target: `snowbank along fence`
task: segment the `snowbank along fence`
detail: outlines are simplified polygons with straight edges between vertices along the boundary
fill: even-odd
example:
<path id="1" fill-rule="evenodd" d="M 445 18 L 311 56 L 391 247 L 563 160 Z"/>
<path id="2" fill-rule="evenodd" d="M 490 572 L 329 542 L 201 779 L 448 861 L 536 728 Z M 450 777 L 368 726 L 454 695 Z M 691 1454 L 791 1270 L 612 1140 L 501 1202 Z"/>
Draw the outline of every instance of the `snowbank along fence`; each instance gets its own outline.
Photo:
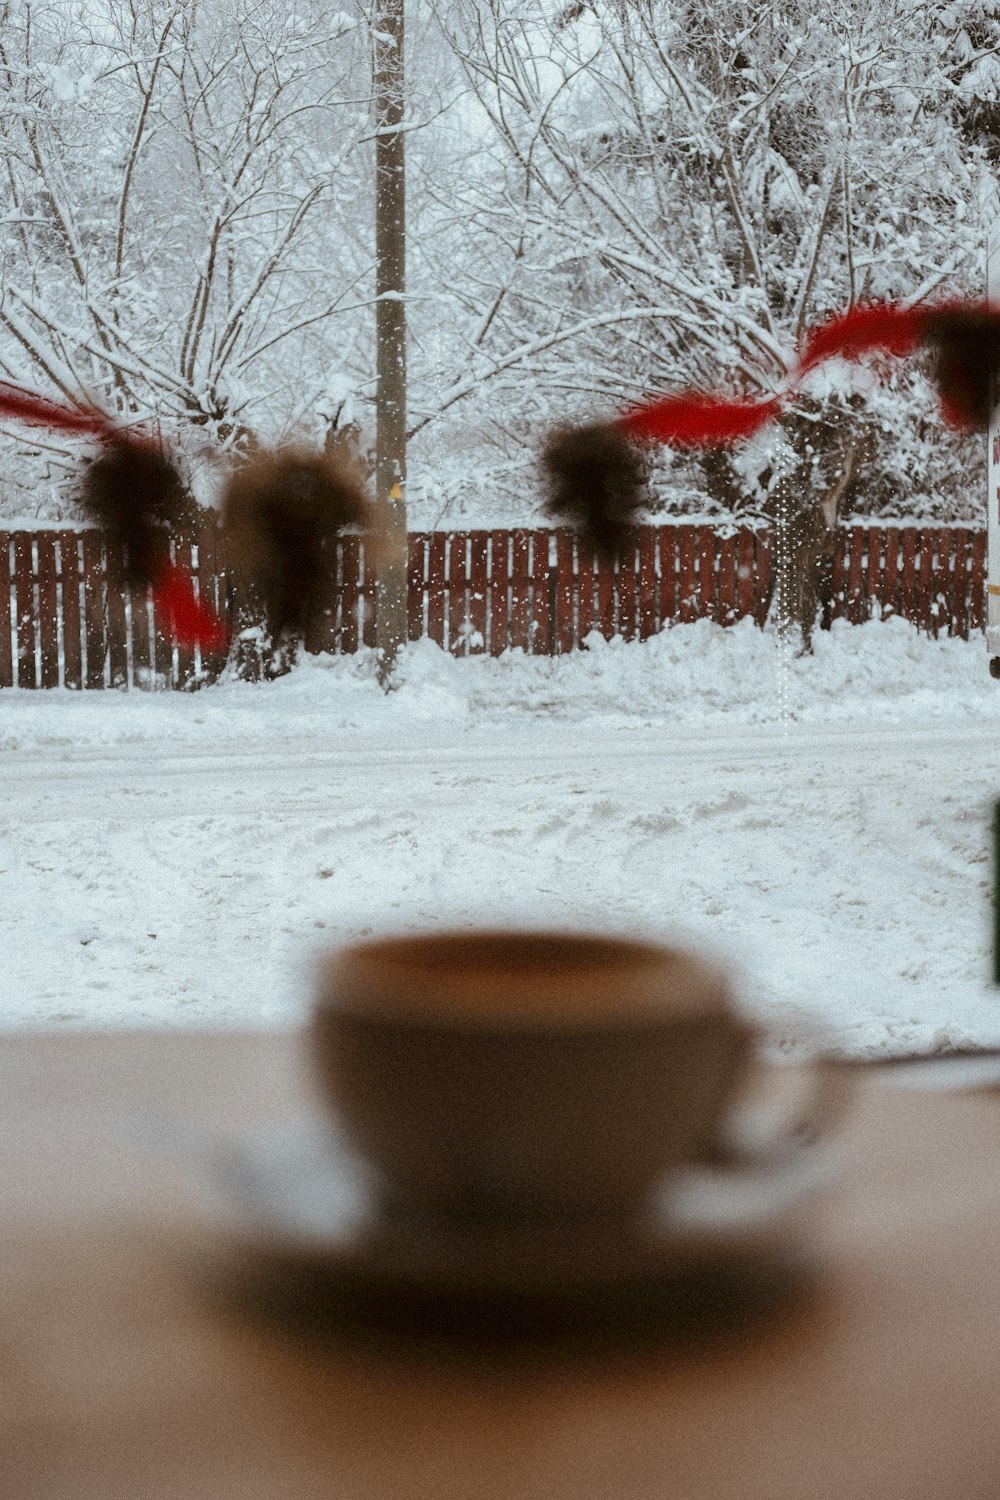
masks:
<path id="1" fill-rule="evenodd" d="M 408 626 L 410 640 L 426 635 L 455 654 L 500 653 L 511 646 L 537 655 L 570 652 L 593 630 L 628 640 L 646 639 L 665 625 L 710 618 L 726 626 L 747 615 L 764 624 L 772 587 L 773 533 L 767 530 L 674 524 L 640 529 L 634 555 L 617 564 L 596 561 L 567 530 L 506 529 L 409 534 Z M 177 643 L 154 618 L 148 592 L 125 584 L 122 552 L 95 529 L 0 532 L 0 687 L 185 687 L 213 677 L 223 665 Z M 829 576 L 824 620 L 843 617 L 858 624 L 875 614 L 904 616 L 929 633 L 961 635 L 984 628 L 986 532 L 961 528 L 853 527 L 840 530 Z M 360 537 L 344 536 L 331 545 L 327 597 L 306 638 L 307 650 L 345 653 L 374 642 L 375 586 Z M 222 614 L 233 611 L 234 590 L 226 568 L 220 534 L 210 529 L 171 544 L 175 562 L 195 577 L 200 594 Z"/>

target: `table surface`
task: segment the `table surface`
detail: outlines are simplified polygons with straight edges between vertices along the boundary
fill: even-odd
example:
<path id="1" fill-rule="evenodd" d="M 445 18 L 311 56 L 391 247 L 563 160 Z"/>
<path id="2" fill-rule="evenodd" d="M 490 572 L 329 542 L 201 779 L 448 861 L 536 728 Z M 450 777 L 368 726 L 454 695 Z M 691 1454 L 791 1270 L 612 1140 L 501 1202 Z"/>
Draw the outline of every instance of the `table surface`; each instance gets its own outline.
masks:
<path id="1" fill-rule="evenodd" d="M 18 1500 L 426 1500 L 691 1500 L 735 1496 L 745 1500 L 895 1500 L 994 1497 L 1000 1453 L 1000 1092 L 926 1093 L 903 1087 L 893 1072 L 866 1075 L 845 1136 L 845 1170 L 825 1201 L 817 1231 L 826 1266 L 818 1292 L 794 1310 L 735 1337 L 684 1350 L 659 1344 L 553 1359 L 510 1360 L 415 1345 L 392 1349 L 353 1340 L 314 1345 L 213 1302 L 165 1249 L 164 1230 L 175 1207 L 174 1165 L 193 1131 L 231 1140 L 307 1110 L 299 1040 L 292 1035 L 137 1034 L 7 1037 L 0 1045 L 0 1182 L 0 1493 Z"/>

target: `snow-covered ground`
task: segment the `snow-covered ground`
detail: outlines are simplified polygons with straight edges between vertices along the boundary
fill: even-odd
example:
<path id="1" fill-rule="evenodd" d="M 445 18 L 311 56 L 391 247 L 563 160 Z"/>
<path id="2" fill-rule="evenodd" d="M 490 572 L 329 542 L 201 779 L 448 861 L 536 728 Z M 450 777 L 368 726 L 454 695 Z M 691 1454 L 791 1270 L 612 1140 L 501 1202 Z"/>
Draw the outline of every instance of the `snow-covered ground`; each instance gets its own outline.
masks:
<path id="1" fill-rule="evenodd" d="M 820 634 L 813 660 L 789 660 L 773 638 L 748 623 L 725 631 L 707 622 L 673 629 L 643 645 L 604 644 L 566 658 L 452 659 L 425 642 L 405 654 L 394 693 L 381 693 L 370 656 L 312 661 L 273 685 L 226 684 L 194 694 L 4 693 L 0 698 L 0 1023 L 10 1027 L 296 1023 L 308 1002 L 311 966 L 322 947 L 381 930 L 489 922 L 590 926 L 667 936 L 707 945 L 738 966 L 746 1002 L 788 1050 L 807 1044 L 822 1022 L 847 1052 L 867 1054 L 1000 1041 L 1000 993 L 989 984 L 989 815 L 1000 788 L 1000 686 L 988 677 L 983 641 L 931 641 L 892 621 Z"/>

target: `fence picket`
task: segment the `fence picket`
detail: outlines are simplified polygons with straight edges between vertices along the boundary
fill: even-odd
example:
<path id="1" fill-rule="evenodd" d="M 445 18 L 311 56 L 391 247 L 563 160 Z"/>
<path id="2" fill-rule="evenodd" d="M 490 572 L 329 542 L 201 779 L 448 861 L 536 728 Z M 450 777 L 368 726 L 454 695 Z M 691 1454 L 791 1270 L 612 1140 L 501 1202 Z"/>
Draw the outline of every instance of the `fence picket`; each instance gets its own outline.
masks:
<path id="1" fill-rule="evenodd" d="M 908 528 L 903 532 L 902 543 L 902 565 L 899 598 L 900 612 L 906 619 L 916 619 L 916 554 L 917 534 L 914 529 Z"/>
<path id="2" fill-rule="evenodd" d="M 468 647 L 470 654 L 483 654 L 487 648 L 488 585 L 489 579 L 489 532 L 481 530 L 474 530 L 469 533 L 469 596 L 468 611 L 469 633 Z"/>
<path id="3" fill-rule="evenodd" d="M 676 619 L 678 610 L 677 595 L 677 548 L 678 528 L 674 525 L 657 527 L 657 534 L 659 561 L 659 588 L 658 617 L 661 628 L 669 624 L 673 624 Z"/>
<path id="4" fill-rule="evenodd" d="M 623 639 L 630 642 L 636 639 L 638 619 L 638 598 L 636 560 L 636 543 L 631 539 L 618 562 L 617 575 L 618 609 L 618 630 Z"/>
<path id="5" fill-rule="evenodd" d="M 172 688 L 177 686 L 174 643 L 170 628 L 170 621 L 165 615 L 161 607 L 153 607 L 152 612 L 153 626 L 151 644 L 151 651 L 156 685 L 163 683 Z M 174 556 L 174 547 L 171 543 L 171 560 Z"/>
<path id="6" fill-rule="evenodd" d="M 611 640 L 617 632 L 616 581 L 614 559 L 606 556 L 598 556 L 596 560 L 597 572 L 598 616 L 598 628 L 606 640 Z"/>
<path id="7" fill-rule="evenodd" d="M 44 530 L 37 535 L 38 593 L 39 684 L 43 688 L 59 687 L 58 573 L 56 549 L 56 533 Z"/>
<path id="8" fill-rule="evenodd" d="M 554 626 L 556 651 L 561 654 L 571 651 L 578 641 L 574 611 L 574 539 L 571 533 L 563 530 L 556 533 L 555 584 L 555 617 Z"/>
<path id="9" fill-rule="evenodd" d="M 490 549 L 489 614 L 489 649 L 492 656 L 500 655 L 509 645 L 510 606 L 509 601 L 510 575 L 510 533 L 502 530 L 494 530 L 489 533 Z"/>
<path id="10" fill-rule="evenodd" d="M 512 647 L 528 651 L 530 638 L 530 602 L 531 587 L 529 567 L 530 547 L 530 533 L 520 528 L 512 530 L 511 596 L 510 617 L 510 642 Z"/>
<path id="11" fill-rule="evenodd" d="M 696 565 L 698 538 L 698 528 L 688 525 L 683 525 L 678 528 L 678 609 L 677 616 L 681 623 L 691 623 L 698 617 L 698 601 L 696 575 Z"/>
<path id="12" fill-rule="evenodd" d="M 171 626 L 171 634 L 176 650 L 176 686 L 184 690 L 191 684 L 195 673 L 195 652 L 190 644 L 178 640 Z M 109 652 L 111 656 L 111 678 L 113 687 L 120 685 L 116 679 L 112 624 L 116 611 L 112 609 L 117 589 L 118 574 L 109 549 L 108 556 L 109 644 Z M 174 563 L 179 573 L 193 584 L 195 571 L 193 566 L 192 543 L 188 536 L 175 542 Z"/>
<path id="13" fill-rule="evenodd" d="M 445 601 L 447 542 L 447 534 L 438 532 L 430 535 L 428 547 L 427 576 L 427 635 L 437 644 L 443 647 L 445 643 Z"/>
<path id="14" fill-rule="evenodd" d="M 360 584 L 361 638 L 363 645 L 373 649 L 376 645 L 377 576 L 373 558 L 374 548 L 366 541 L 361 538 L 359 565 Z"/>
<path id="15" fill-rule="evenodd" d="M 700 617 L 710 619 L 717 618 L 717 605 L 718 599 L 716 567 L 716 537 L 714 528 L 702 525 L 698 530 L 698 596 Z"/>
<path id="16" fill-rule="evenodd" d="M 736 618 L 743 618 L 753 613 L 755 592 L 754 545 L 754 533 L 747 529 L 741 529 L 736 538 Z"/>
<path id="17" fill-rule="evenodd" d="M 953 565 L 950 624 L 949 633 L 967 640 L 968 636 L 968 625 L 969 539 L 967 531 L 960 527 L 953 532 Z"/>
<path id="18" fill-rule="evenodd" d="M 420 639 L 424 632 L 424 602 L 426 595 L 426 534 L 421 532 L 411 532 L 408 537 L 407 580 L 407 639 L 412 642 Z"/>
<path id="19" fill-rule="evenodd" d="M 12 644 L 11 575 L 9 535 L 0 532 L 0 688 L 13 687 L 15 683 L 14 668 L 14 650 Z"/>
<path id="20" fill-rule="evenodd" d="M 658 628 L 657 551 L 658 531 L 653 528 L 641 528 L 638 541 L 638 630 L 640 640 L 646 640 L 656 633 Z"/>
<path id="21" fill-rule="evenodd" d="M 530 624 L 530 652 L 536 655 L 550 654 L 553 649 L 553 603 L 550 590 L 550 566 L 549 547 L 551 531 L 547 529 L 536 529 L 531 533 L 532 543 L 532 563 L 531 567 L 532 593 Z"/>
<path id="22" fill-rule="evenodd" d="M 866 543 L 867 557 L 866 580 L 864 604 L 864 619 L 871 618 L 881 600 L 881 589 L 883 573 L 882 564 L 882 536 L 880 528 L 874 526 L 867 529 Z"/>
<path id="23" fill-rule="evenodd" d="M 593 629 L 599 616 L 595 600 L 596 582 L 596 560 L 592 551 L 581 543 L 577 541 L 577 577 L 578 611 L 577 635 L 578 643 L 582 644 Z"/>
<path id="24" fill-rule="evenodd" d="M 755 614 L 758 625 L 763 627 L 769 614 L 773 582 L 773 557 L 772 532 L 762 529 L 755 533 L 757 561 L 758 594 Z"/>
<path id="25" fill-rule="evenodd" d="M 718 587 L 715 617 L 722 625 L 731 624 L 736 616 L 736 535 L 730 534 L 719 539 L 717 581 Z"/>
<path id="26" fill-rule="evenodd" d="M 109 666 L 110 684 L 113 688 L 125 688 L 129 687 L 127 618 L 126 614 L 124 550 L 122 544 L 116 540 L 105 538 L 105 570 L 107 625 L 107 646 Z M 193 670 L 193 652 L 191 658 Z"/>
<path id="27" fill-rule="evenodd" d="M 323 577 L 314 597 L 305 625 L 303 640 L 305 650 L 310 653 L 332 652 L 335 648 L 337 604 L 337 547 L 326 537 L 321 544 L 324 563 Z M 200 531 L 198 538 L 198 560 L 199 597 L 214 608 L 218 607 L 212 597 L 213 590 L 207 566 L 208 557 L 206 532 Z"/>
<path id="28" fill-rule="evenodd" d="M 887 527 L 884 533 L 885 560 L 882 578 L 881 601 L 883 619 L 898 612 L 899 553 L 900 539 L 899 529 L 895 527 Z"/>
<path id="29" fill-rule="evenodd" d="M 936 617 L 931 610 L 934 594 L 934 549 L 935 531 L 926 527 L 919 532 L 919 557 L 917 581 L 917 618 L 919 626 L 928 632 L 938 633 L 933 628 Z"/>
<path id="30" fill-rule="evenodd" d="M 82 665 L 83 655 L 81 632 L 82 618 L 81 607 L 80 536 L 75 530 L 61 530 L 58 534 L 61 589 L 61 603 L 60 610 L 64 687 L 79 690 L 83 685 Z"/>
<path id="31" fill-rule="evenodd" d="M 129 586 L 129 614 L 131 634 L 132 684 L 139 689 L 152 689 L 155 685 L 155 652 L 153 636 L 150 626 L 150 592 L 146 584 L 133 580 Z"/>
<path id="32" fill-rule="evenodd" d="M 937 563 L 932 604 L 934 635 L 940 633 L 942 627 L 950 634 L 952 610 L 951 606 L 954 577 L 953 572 L 952 539 L 949 532 L 942 530 L 937 533 Z"/>
<path id="33" fill-rule="evenodd" d="M 36 610 L 34 596 L 34 573 L 32 533 L 16 531 L 13 535 L 14 553 L 14 573 L 16 612 L 17 681 L 19 687 L 32 688 L 37 687 L 35 649 L 36 625 Z"/>
<path id="34" fill-rule="evenodd" d="M 204 526 L 197 532 L 198 564 L 197 576 L 199 600 L 224 622 L 228 613 L 225 589 L 225 564 L 219 529 L 213 526 Z M 208 680 L 214 680 L 224 668 L 228 654 L 227 646 L 211 652 L 203 646 L 199 648 L 201 675 Z M 329 650 L 329 616 L 321 615 L 321 623 L 326 632 L 326 641 L 321 649 Z"/>
<path id="35" fill-rule="evenodd" d="M 859 624 L 868 616 L 864 596 L 863 567 L 865 538 L 863 528 L 854 525 L 849 532 L 847 607 L 847 617 L 852 624 Z"/>
<path id="36" fill-rule="evenodd" d="M 104 688 L 105 648 L 105 633 L 103 555 L 102 538 L 100 532 L 88 530 L 82 533 L 84 621 L 84 637 L 86 648 L 86 686 L 89 691 Z"/>
<path id="37" fill-rule="evenodd" d="M 448 650 L 454 654 L 468 655 L 470 627 L 468 592 L 468 565 L 467 560 L 468 532 L 451 533 L 449 542 L 448 559 Z"/>
<path id="38" fill-rule="evenodd" d="M 340 548 L 341 570 L 339 619 L 340 623 L 340 650 L 348 654 L 358 650 L 359 638 L 358 613 L 361 588 L 359 573 L 360 569 L 360 537 L 346 534 L 342 539 Z"/>

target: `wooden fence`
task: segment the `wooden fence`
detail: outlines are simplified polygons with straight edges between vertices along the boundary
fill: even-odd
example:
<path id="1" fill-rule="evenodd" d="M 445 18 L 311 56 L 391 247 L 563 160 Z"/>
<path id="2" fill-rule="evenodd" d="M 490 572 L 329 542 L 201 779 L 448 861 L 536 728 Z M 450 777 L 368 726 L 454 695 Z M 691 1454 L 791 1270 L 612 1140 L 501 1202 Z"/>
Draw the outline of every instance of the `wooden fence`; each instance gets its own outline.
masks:
<path id="1" fill-rule="evenodd" d="M 615 565 L 596 561 L 564 530 L 511 529 L 409 534 L 408 629 L 410 640 L 426 635 L 455 654 L 499 653 L 511 647 L 535 654 L 563 653 L 576 648 L 591 630 L 631 640 L 648 638 L 666 625 L 708 617 L 724 625 L 749 615 L 763 625 L 771 593 L 773 536 L 770 530 L 674 524 L 640 529 L 634 555 Z M 93 529 L 0 532 L 0 687 L 187 687 L 212 678 L 222 665 L 178 644 L 155 618 L 148 593 L 125 584 L 122 552 Z M 902 615 L 927 632 L 966 636 L 985 625 L 986 533 L 965 528 L 853 527 L 841 530 L 827 583 L 823 623 L 842 616 L 857 624 L 875 613 Z M 374 642 L 375 588 L 359 537 L 346 536 L 331 546 L 327 594 L 306 638 L 307 650 L 345 653 Z M 196 539 L 172 543 L 175 562 L 195 578 L 201 596 L 226 615 L 234 600 L 219 533 L 207 528 Z"/>

